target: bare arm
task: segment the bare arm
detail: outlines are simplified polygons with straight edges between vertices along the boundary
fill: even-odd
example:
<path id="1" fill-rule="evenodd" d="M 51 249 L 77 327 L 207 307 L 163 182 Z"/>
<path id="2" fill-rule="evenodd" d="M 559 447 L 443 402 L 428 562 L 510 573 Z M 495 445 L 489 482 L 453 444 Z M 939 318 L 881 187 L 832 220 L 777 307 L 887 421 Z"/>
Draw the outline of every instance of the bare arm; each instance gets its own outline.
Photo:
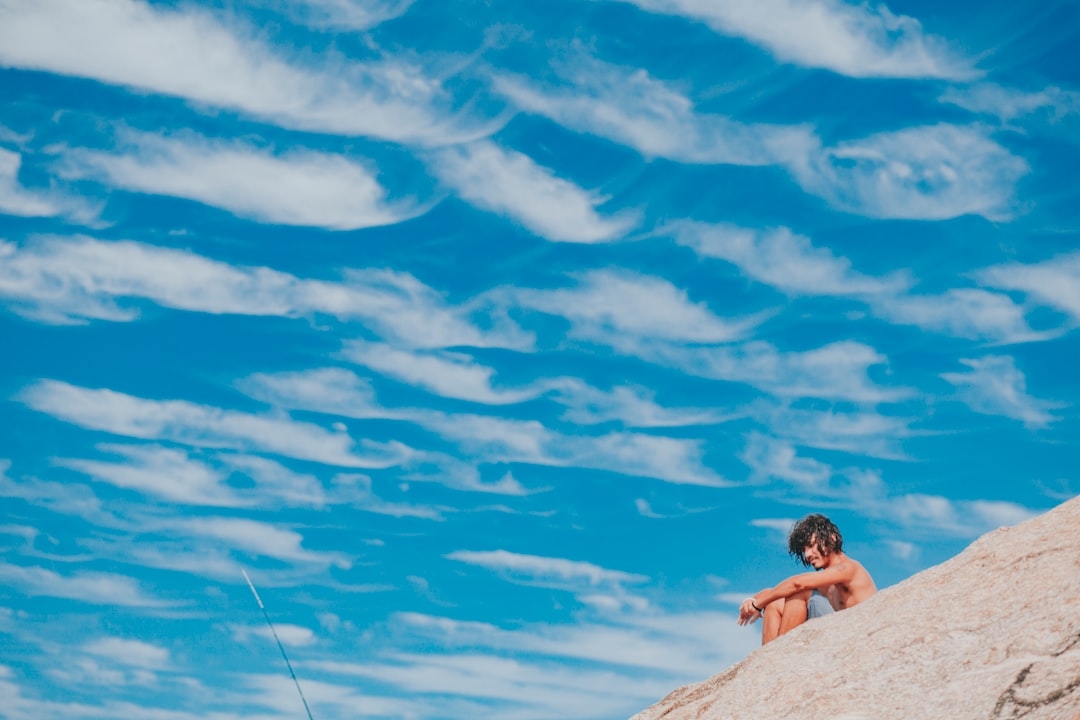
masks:
<path id="1" fill-rule="evenodd" d="M 760 610 L 768 604 L 782 598 L 786 598 L 808 589 L 819 589 L 850 582 L 854 575 L 856 569 L 853 564 L 845 562 L 835 566 L 813 572 L 799 574 L 786 579 L 774 587 L 764 589 L 744 601 L 740 608 L 739 624 L 743 625 L 755 621 Z"/>
<path id="2" fill-rule="evenodd" d="M 855 568 L 852 564 L 844 562 L 840 565 L 813 572 L 803 573 L 789 577 L 774 587 L 765 589 L 754 594 L 755 604 L 759 607 L 763 607 L 767 604 L 781 598 L 785 598 L 808 589 L 820 589 L 839 584 L 846 584 L 852 580 Z"/>

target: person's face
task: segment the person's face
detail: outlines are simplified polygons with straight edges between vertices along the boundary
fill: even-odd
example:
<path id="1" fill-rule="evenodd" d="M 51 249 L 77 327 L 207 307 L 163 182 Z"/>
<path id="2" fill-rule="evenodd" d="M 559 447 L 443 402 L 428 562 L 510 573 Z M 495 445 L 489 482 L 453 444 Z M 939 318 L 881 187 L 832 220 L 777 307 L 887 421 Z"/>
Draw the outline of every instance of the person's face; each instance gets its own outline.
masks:
<path id="1" fill-rule="evenodd" d="M 825 563 L 825 558 L 818 546 L 816 539 L 812 539 L 805 547 L 803 551 L 803 556 L 807 563 L 816 569 L 821 569 Z"/>

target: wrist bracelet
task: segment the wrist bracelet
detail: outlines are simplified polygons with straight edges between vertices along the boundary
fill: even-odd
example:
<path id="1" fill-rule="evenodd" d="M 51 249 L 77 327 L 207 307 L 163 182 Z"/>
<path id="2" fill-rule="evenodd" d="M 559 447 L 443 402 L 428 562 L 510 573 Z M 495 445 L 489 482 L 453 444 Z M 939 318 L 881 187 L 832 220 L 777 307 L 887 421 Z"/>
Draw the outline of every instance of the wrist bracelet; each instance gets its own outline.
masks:
<path id="1" fill-rule="evenodd" d="M 757 606 L 754 601 L 756 599 L 752 597 L 748 599 L 750 599 L 751 606 L 755 609 L 754 610 L 762 614 L 764 609 L 762 608 L 757 607 Z"/>

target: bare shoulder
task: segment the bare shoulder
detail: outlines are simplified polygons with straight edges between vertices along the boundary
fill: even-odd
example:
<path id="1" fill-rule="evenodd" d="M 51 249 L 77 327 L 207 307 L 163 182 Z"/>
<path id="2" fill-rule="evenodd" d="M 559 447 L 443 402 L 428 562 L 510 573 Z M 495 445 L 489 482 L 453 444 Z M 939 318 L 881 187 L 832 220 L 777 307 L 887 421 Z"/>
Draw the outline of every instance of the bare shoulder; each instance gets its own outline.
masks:
<path id="1" fill-rule="evenodd" d="M 876 585 L 870 574 L 861 563 L 848 557 L 848 561 L 852 564 L 852 571 L 851 578 L 848 582 L 848 587 L 850 594 L 847 604 L 851 605 L 859 603 L 877 593 Z"/>
<path id="2" fill-rule="evenodd" d="M 876 592 L 876 587 L 870 574 L 860 562 L 844 554 L 834 566 L 838 575 L 843 576 L 842 584 L 854 594 L 864 597 Z"/>
<path id="3" fill-rule="evenodd" d="M 859 574 L 865 577 L 872 582 L 873 582 L 869 572 L 865 568 L 862 564 L 855 560 L 848 558 L 856 567 Z"/>

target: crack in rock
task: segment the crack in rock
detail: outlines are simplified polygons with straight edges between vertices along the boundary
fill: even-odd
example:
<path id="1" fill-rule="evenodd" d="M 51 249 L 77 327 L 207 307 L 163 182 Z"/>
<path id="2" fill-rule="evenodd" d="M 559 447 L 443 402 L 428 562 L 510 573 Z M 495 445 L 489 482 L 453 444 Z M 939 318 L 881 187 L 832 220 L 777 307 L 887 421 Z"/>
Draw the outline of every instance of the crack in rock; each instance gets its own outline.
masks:
<path id="1" fill-rule="evenodd" d="M 1072 653 L 1074 649 L 1080 650 L 1080 632 L 1066 646 L 1046 658 L 1035 661 L 1021 670 L 1013 682 L 999 697 L 992 717 L 996 720 L 1019 720 L 1037 709 L 1053 706 L 1080 688 L 1080 652 Z"/>

